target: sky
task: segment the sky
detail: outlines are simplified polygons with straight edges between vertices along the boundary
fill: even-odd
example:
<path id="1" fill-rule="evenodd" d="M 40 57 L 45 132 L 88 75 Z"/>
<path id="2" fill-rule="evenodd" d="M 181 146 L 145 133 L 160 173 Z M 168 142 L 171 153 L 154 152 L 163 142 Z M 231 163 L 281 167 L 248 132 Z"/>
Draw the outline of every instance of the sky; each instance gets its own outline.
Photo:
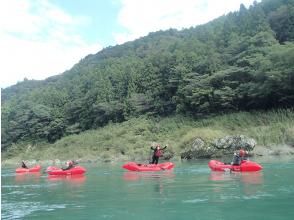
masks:
<path id="1" fill-rule="evenodd" d="M 1 78 L 0 87 L 5 88 L 25 79 L 42 80 L 50 76 L 60 74 L 69 69 L 87 55 L 96 53 L 108 46 L 113 46 L 145 36 L 152 32 L 174 28 L 179 30 L 196 26 L 207 22 L 233 11 L 238 11 L 241 2 L 248 8 L 255 0 L 0 0 L 0 74 Z"/>

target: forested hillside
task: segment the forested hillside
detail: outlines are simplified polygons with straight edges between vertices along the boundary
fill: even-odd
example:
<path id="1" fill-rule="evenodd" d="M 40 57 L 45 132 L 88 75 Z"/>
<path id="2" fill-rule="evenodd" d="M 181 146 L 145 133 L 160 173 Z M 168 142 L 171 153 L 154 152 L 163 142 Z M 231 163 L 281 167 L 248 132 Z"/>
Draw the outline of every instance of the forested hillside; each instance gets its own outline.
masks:
<path id="1" fill-rule="evenodd" d="M 147 36 L 125 44 L 106 48 L 94 55 L 89 55 L 83 59 L 70 70 L 60 75 L 49 78 L 43 81 L 26 80 L 18 84 L 2 90 L 1 137 L 2 151 L 7 149 L 12 143 L 23 142 L 35 143 L 42 140 L 51 143 L 65 136 L 104 126 L 109 122 L 121 122 L 144 114 L 152 116 L 168 116 L 176 113 L 200 117 L 216 114 L 240 111 L 255 110 L 266 110 L 274 108 L 286 108 L 294 106 L 294 0 L 264 0 L 260 3 L 255 3 L 247 9 L 244 5 L 240 5 L 240 10 L 221 17 L 203 25 L 179 31 L 173 29 L 151 33 Z"/>

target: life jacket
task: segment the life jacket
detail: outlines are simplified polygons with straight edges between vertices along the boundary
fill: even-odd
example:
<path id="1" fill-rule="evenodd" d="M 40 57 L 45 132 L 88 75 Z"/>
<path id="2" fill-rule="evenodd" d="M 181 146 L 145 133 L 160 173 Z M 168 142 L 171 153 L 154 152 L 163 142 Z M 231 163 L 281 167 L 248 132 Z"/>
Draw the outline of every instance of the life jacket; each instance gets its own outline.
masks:
<path id="1" fill-rule="evenodd" d="M 163 154 L 161 149 L 157 150 L 156 149 L 155 156 L 157 157 L 161 157 L 162 155 Z"/>

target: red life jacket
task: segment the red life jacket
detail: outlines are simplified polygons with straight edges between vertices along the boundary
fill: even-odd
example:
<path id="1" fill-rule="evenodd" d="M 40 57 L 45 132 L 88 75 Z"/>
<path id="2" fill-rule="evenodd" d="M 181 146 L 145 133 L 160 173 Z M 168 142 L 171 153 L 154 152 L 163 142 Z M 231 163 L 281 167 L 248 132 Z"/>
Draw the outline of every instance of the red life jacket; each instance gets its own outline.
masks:
<path id="1" fill-rule="evenodd" d="M 155 156 L 160 157 L 162 156 L 162 150 L 158 150 L 155 152 Z"/>

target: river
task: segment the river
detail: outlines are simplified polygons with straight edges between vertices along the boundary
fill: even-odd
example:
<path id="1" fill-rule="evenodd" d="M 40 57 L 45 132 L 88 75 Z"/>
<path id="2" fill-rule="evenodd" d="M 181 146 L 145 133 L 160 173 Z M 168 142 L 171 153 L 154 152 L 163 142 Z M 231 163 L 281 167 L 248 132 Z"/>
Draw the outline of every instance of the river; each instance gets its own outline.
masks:
<path id="1" fill-rule="evenodd" d="M 207 165 L 208 160 L 203 160 L 188 162 L 177 162 L 174 170 L 155 173 L 141 173 L 124 171 L 119 165 L 80 164 L 88 169 L 84 176 L 75 176 L 63 178 L 53 177 L 48 177 L 46 173 L 34 174 L 16 175 L 12 167 L 2 167 L 1 178 L 1 219 L 54 220 L 58 219 L 67 220 L 93 219 L 146 220 L 183 219 L 216 220 L 245 219 L 261 220 L 294 219 L 294 158 L 283 162 L 273 161 L 261 163 L 264 169 L 260 172 L 250 173 L 233 173 L 211 172 Z"/>

